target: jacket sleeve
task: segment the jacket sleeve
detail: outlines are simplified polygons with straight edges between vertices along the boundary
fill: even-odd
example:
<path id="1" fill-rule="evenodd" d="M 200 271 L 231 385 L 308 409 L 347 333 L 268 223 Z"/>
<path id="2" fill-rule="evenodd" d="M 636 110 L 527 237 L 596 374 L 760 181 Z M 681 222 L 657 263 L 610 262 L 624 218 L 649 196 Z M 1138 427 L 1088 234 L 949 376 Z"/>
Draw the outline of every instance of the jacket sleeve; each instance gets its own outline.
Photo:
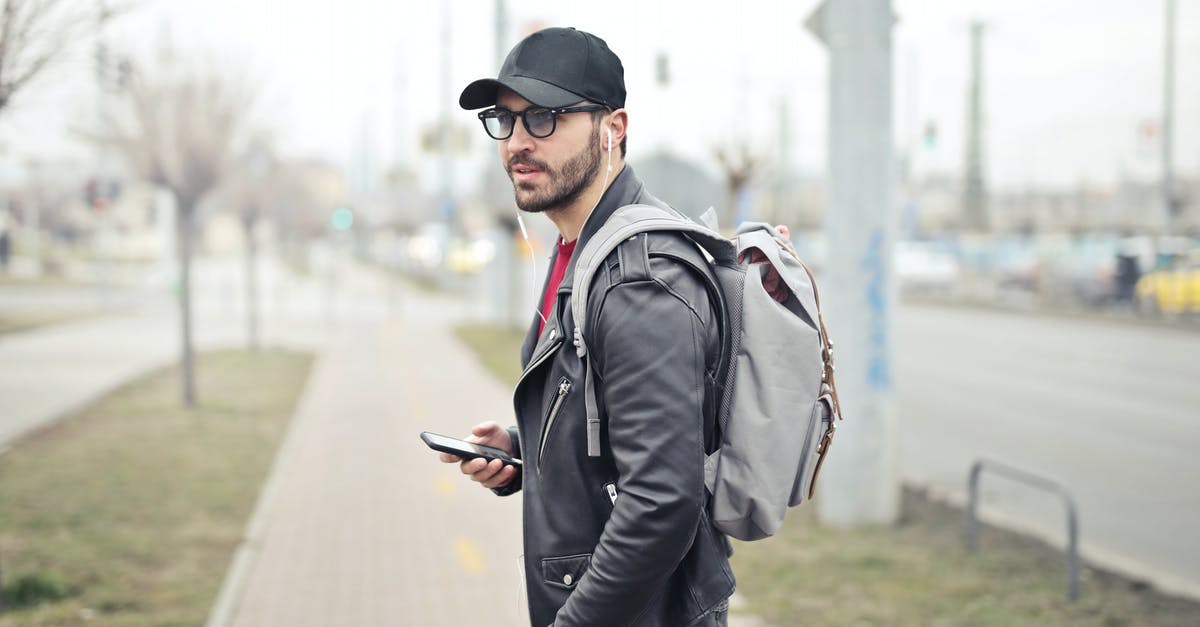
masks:
<path id="1" fill-rule="evenodd" d="M 695 311 L 673 290 L 653 279 L 617 285 L 607 292 L 593 327 L 589 332 L 598 390 L 607 413 L 607 436 L 619 477 L 616 502 L 592 556 L 588 570 L 556 616 L 555 627 L 632 624 L 658 594 L 690 548 L 705 506 L 703 421 L 705 330 Z"/>

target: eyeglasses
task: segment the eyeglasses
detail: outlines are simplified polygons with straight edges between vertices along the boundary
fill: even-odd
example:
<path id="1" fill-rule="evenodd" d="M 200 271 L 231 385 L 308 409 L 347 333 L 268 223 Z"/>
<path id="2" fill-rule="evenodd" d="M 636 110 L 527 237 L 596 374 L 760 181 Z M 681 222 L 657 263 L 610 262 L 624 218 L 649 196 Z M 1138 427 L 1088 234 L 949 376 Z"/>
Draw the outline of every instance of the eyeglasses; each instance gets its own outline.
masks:
<path id="1" fill-rule="evenodd" d="M 521 111 L 513 111 L 500 107 L 491 108 L 480 112 L 478 116 L 489 136 L 497 140 L 505 140 L 510 138 L 514 129 L 516 117 L 521 117 L 526 131 L 533 137 L 541 139 L 551 136 L 556 129 L 558 115 L 570 113 L 606 110 L 607 106 L 596 104 L 590 104 L 570 107 L 558 108 L 531 107 Z"/>

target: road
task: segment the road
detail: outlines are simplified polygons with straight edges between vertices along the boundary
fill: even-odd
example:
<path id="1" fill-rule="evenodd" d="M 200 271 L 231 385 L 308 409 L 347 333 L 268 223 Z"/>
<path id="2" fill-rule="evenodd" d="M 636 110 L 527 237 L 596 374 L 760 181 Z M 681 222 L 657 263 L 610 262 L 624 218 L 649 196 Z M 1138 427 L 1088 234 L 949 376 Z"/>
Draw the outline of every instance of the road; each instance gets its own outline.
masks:
<path id="1" fill-rule="evenodd" d="M 900 308 L 896 317 L 897 407 L 900 419 L 902 473 L 905 480 L 962 503 L 969 467 L 978 457 L 995 460 L 1057 480 L 1075 496 L 1080 512 L 1082 553 L 1087 560 L 1150 580 L 1164 589 L 1200 598 L 1200 492 L 1195 485 L 1200 476 L 1200 334 L 1190 331 L 1097 321 L 959 308 L 908 305 Z M 1059 500 L 987 473 L 982 481 L 985 506 L 992 519 L 1065 545 L 1065 517 Z"/>
<path id="2" fill-rule="evenodd" d="M 151 281 L 102 291 L 94 286 L 44 286 L 10 285 L 0 287 L 0 311 L 93 311 L 101 314 L 80 321 L 0 337 L 0 447 L 6 446 L 18 437 L 85 404 L 134 377 L 179 359 L 179 325 L 177 309 L 166 281 Z M 403 304 L 396 295 L 353 272 L 333 270 L 328 277 L 296 277 L 275 261 L 266 258 L 261 264 L 262 345 L 313 350 L 323 346 L 336 326 L 357 317 L 391 315 Z M 198 259 L 194 271 L 194 342 L 199 350 L 245 346 L 247 339 L 243 278 L 239 259 Z"/>
<path id="3" fill-rule="evenodd" d="M 968 469 L 976 458 L 994 459 L 1057 480 L 1073 493 L 1080 508 L 1083 554 L 1089 561 L 1149 580 L 1164 589 L 1200 598 L 1200 491 L 1192 485 L 1200 475 L 1200 335 L 1192 331 L 962 308 L 904 305 L 897 310 L 895 358 L 902 474 L 905 480 L 954 501 L 963 502 Z M 146 295 L 112 302 L 127 303 L 113 315 L 0 338 L 0 445 L 138 374 L 173 360 L 177 354 L 174 310 L 163 288 Z M 386 327 L 404 319 L 405 334 L 438 328 L 479 308 L 477 303 L 434 302 L 405 296 L 379 280 L 365 280 L 358 273 L 328 274 L 338 280 L 289 277 L 277 267 L 264 272 L 265 344 L 327 348 L 341 327 L 366 323 L 383 331 L 382 347 L 398 337 Z M 197 336 L 200 347 L 242 344 L 245 337 L 237 260 L 202 262 L 197 271 Z M 1063 544 L 1063 508 L 1056 499 L 994 476 L 984 478 L 985 513 L 991 519 Z M 0 307 L 39 306 L 26 295 L 0 292 Z M 445 479 L 429 476 L 419 484 L 441 490 Z M 391 355 L 410 355 L 413 351 L 390 345 Z M 59 303 L 75 297 L 59 294 L 51 299 Z"/>

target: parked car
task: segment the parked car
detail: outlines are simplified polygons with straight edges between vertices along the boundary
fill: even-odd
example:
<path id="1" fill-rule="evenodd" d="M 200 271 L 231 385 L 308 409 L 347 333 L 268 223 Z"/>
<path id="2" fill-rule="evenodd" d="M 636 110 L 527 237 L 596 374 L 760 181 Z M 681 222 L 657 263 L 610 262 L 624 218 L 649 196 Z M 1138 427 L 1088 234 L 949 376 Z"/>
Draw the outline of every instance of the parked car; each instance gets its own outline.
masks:
<path id="1" fill-rule="evenodd" d="M 1200 313 L 1200 249 L 1182 258 L 1171 267 L 1155 270 L 1145 275 L 1138 281 L 1135 292 L 1139 309 L 1147 313 Z"/>
<path id="2" fill-rule="evenodd" d="M 950 294 L 958 285 L 961 274 L 960 263 L 948 245 L 939 242 L 903 240 L 896 242 L 893 254 L 895 272 L 901 291 L 910 292 Z"/>
<path id="3" fill-rule="evenodd" d="M 1056 237 L 1043 240 L 1041 253 L 1046 261 L 1041 278 L 1046 295 L 1059 304 L 1085 305 L 1091 307 L 1107 306 L 1113 303 L 1117 294 L 1115 279 L 1117 253 L 1120 249 L 1120 238 L 1115 235 L 1079 235 L 1066 238 Z"/>
<path id="4" fill-rule="evenodd" d="M 1030 237 L 1001 236 L 994 239 L 991 245 L 987 270 L 995 279 L 999 288 L 1022 290 L 1028 292 L 1036 292 L 1039 286 L 1041 269 L 1036 242 Z"/>

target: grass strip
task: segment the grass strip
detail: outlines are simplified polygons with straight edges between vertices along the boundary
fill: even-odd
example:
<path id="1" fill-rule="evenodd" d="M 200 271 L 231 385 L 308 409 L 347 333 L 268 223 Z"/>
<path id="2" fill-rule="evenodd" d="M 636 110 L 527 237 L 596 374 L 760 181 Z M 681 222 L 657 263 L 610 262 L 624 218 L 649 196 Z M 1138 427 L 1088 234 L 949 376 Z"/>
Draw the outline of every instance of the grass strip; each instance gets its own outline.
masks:
<path id="1" fill-rule="evenodd" d="M 733 564 L 741 593 L 749 600 L 746 609 L 774 625 L 1018 625 L 1196 625 L 1200 615 L 1200 604 L 1160 593 L 1145 585 L 1107 572 L 1084 567 L 1079 601 L 1066 601 L 1067 563 L 1063 552 L 1034 539 L 986 525 L 982 530 L 979 554 L 968 552 L 965 542 L 966 520 L 962 510 L 931 499 L 918 490 L 903 491 L 901 520 L 896 526 L 837 529 L 817 524 L 813 507 L 793 509 L 779 535 L 754 543 L 735 542 Z"/>
<path id="2" fill-rule="evenodd" d="M 189 625 L 203 624 L 312 365 L 310 355 L 278 351 L 255 353 L 230 351 L 200 355 L 197 371 L 200 401 L 193 410 L 180 407 L 178 371 L 170 367 L 131 383 L 77 413 L 18 442 L 0 458 L 0 555 L 7 603 L 0 625 Z"/>
<path id="3" fill-rule="evenodd" d="M 521 374 L 520 349 L 526 331 L 504 326 L 481 324 L 462 324 L 455 327 L 454 331 L 459 340 L 474 351 L 485 368 L 499 380 L 514 387 Z"/>
<path id="4" fill-rule="evenodd" d="M 0 336 L 27 331 L 43 327 L 78 321 L 102 315 L 106 313 L 99 310 L 89 310 L 85 311 L 12 311 L 0 313 Z"/>
<path id="5" fill-rule="evenodd" d="M 750 543 L 735 542 L 734 568 L 740 593 L 748 603 L 737 611 L 755 615 L 778 627 L 798 625 L 878 625 L 901 626 L 950 625 L 1098 625 L 1109 627 L 1132 625 L 1200 625 L 1200 603 L 1163 594 L 1144 584 L 1088 567 L 1083 572 L 1080 600 L 1072 604 L 1065 599 L 1067 563 L 1062 551 L 1021 535 L 984 526 L 981 536 L 981 552 L 972 555 L 965 547 L 965 515 L 962 510 L 934 501 L 916 490 L 904 490 L 902 520 L 897 526 L 836 529 L 818 525 L 812 505 L 792 510 L 781 532 L 771 539 Z M 455 328 L 458 336 L 499 380 L 514 385 L 520 373 L 517 356 L 524 332 L 508 328 L 484 325 L 465 325 Z"/>

